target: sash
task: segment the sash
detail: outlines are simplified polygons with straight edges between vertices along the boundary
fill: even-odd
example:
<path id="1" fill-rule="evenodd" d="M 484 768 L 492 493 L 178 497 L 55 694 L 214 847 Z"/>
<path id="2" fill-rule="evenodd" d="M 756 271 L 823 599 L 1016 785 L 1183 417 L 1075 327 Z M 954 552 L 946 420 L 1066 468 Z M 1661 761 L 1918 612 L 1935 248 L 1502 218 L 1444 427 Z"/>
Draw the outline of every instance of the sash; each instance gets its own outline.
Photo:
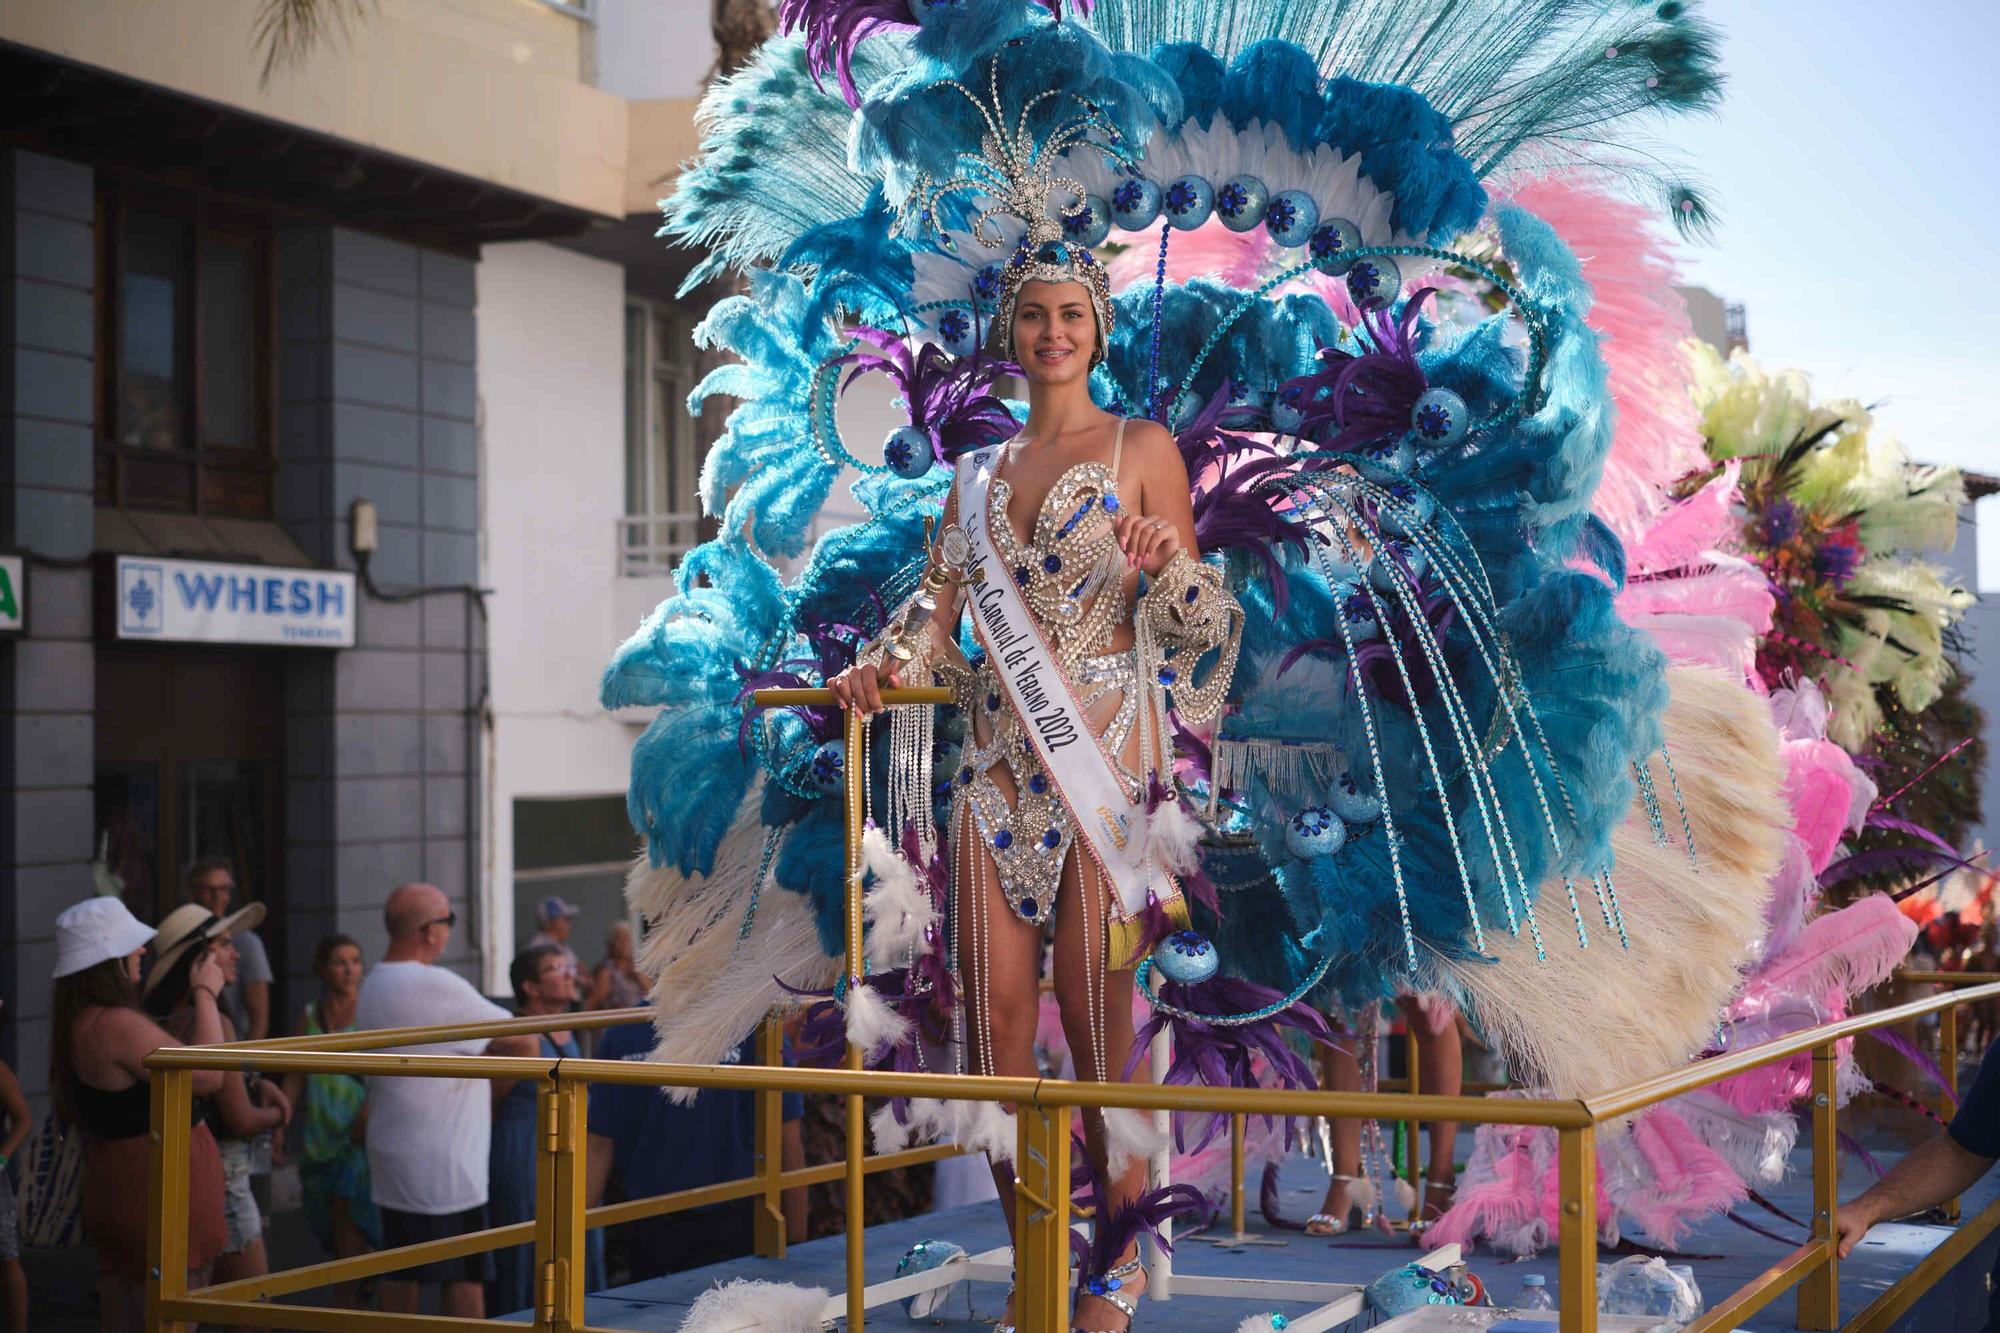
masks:
<path id="1" fill-rule="evenodd" d="M 988 507 L 997 447 L 965 455 L 958 464 L 958 519 L 970 542 L 969 559 L 985 573 L 982 581 L 968 586 L 968 600 L 989 658 L 1026 735 L 1072 818 L 1085 847 L 1113 886 L 1114 908 L 1110 940 L 1115 967 L 1138 946 L 1138 927 L 1149 888 L 1178 926 L 1187 926 L 1186 910 L 1172 877 L 1148 862 L 1145 806 L 1131 800 L 1127 788 L 1103 750 L 1047 640 L 991 540 L 990 523 L 1009 521 Z"/>

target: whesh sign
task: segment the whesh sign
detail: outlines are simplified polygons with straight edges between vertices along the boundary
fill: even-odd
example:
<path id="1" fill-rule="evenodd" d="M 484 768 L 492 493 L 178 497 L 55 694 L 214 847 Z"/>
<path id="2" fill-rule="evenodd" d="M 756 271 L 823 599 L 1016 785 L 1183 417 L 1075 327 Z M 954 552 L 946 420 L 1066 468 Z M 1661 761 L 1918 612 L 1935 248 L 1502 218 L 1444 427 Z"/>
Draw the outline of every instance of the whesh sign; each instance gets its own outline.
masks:
<path id="1" fill-rule="evenodd" d="M 208 562 L 120 556 L 116 565 L 118 638 L 347 648 L 355 642 L 356 585 L 353 574 L 319 570 L 300 570 Z"/>

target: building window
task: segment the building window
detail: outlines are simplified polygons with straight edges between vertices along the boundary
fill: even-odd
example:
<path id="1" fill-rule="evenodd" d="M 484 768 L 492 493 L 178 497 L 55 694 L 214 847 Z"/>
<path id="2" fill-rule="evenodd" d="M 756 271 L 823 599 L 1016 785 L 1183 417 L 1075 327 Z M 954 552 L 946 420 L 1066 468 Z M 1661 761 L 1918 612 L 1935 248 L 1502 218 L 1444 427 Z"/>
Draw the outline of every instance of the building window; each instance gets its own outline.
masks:
<path id="1" fill-rule="evenodd" d="M 273 298 L 271 229 L 267 219 L 194 195 L 153 190 L 102 177 L 98 202 L 98 361 L 96 489 L 98 504 L 229 517 L 269 518 L 272 511 Z"/>
<path id="2" fill-rule="evenodd" d="M 685 405 L 698 376 L 691 321 L 672 308 L 633 299 L 626 307 L 626 467 L 625 512 L 618 522 L 619 570 L 624 577 L 657 577 L 670 574 L 677 558 L 712 532 L 712 526 L 701 516 L 697 490 L 701 449 L 697 424 Z"/>

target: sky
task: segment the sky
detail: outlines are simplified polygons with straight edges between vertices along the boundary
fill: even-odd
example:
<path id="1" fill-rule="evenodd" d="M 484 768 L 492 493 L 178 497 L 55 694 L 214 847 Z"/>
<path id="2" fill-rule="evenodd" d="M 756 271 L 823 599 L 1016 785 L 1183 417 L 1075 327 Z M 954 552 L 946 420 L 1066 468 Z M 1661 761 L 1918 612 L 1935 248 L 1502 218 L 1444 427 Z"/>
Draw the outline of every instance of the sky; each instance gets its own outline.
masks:
<path id="1" fill-rule="evenodd" d="M 1877 420 L 1898 435 L 1914 458 L 2000 474 L 2000 319 L 1986 294 L 2000 266 L 2000 6 L 1996 0 L 1711 0 L 1704 12 L 1724 33 L 1723 64 L 1730 80 L 1719 115 L 1674 126 L 1671 135 L 1704 180 L 1721 217 L 1712 246 L 1689 243 L 1682 252 L 1686 280 L 1746 305 L 1751 354 L 1766 366 L 1805 369 L 1822 397 L 1852 397 L 1878 407 Z"/>

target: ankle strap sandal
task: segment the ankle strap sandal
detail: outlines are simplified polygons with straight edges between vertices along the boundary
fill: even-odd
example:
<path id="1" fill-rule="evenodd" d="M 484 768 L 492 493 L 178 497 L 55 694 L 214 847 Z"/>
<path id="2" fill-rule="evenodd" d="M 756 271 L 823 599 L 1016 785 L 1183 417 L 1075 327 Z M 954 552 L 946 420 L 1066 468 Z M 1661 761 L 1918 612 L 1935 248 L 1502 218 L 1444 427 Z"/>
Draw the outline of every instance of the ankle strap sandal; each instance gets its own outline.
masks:
<path id="1" fill-rule="evenodd" d="M 1133 1258 L 1110 1269 L 1106 1273 L 1084 1279 L 1083 1293 L 1103 1299 L 1126 1316 L 1128 1333 L 1137 1312 L 1137 1301 L 1143 1292 L 1128 1298 L 1121 1293 L 1127 1279 L 1138 1273 L 1143 1265 L 1140 1255 L 1135 1254 Z M 1121 1333 L 1116 1330 L 1090 1330 L 1079 1327 L 1072 1328 L 1072 1333 Z"/>

